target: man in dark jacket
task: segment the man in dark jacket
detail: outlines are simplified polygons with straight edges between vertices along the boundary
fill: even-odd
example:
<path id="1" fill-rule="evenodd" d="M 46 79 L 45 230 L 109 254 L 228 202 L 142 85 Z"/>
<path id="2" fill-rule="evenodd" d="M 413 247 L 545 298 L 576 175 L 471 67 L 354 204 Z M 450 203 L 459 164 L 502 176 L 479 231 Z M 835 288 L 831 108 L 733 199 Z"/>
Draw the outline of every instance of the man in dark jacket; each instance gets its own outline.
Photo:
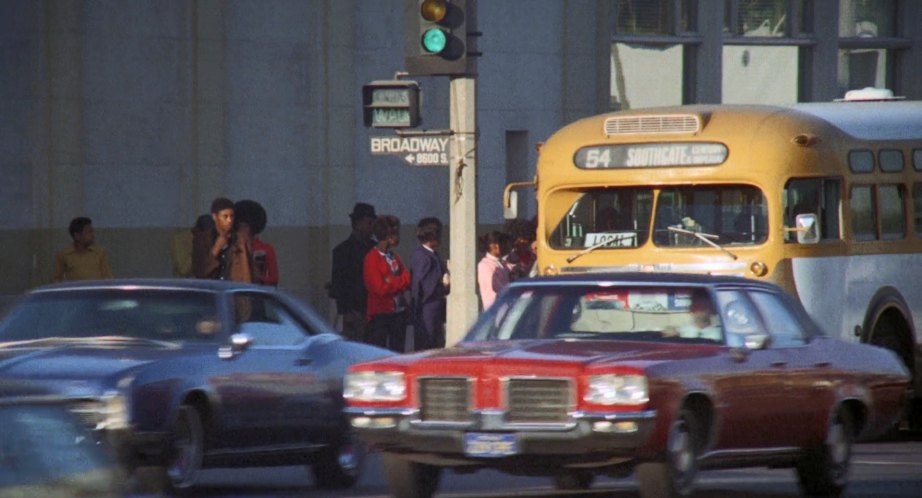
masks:
<path id="1" fill-rule="evenodd" d="M 410 262 L 411 281 L 412 321 L 414 328 L 414 351 L 427 349 L 445 347 L 446 296 L 449 290 L 449 285 L 447 267 L 436 250 L 441 244 L 442 223 L 436 218 L 430 217 L 421 219 L 417 226 L 417 237 L 420 243 L 413 252 Z"/>
<path id="2" fill-rule="evenodd" d="M 363 278 L 363 264 L 365 256 L 374 245 L 372 238 L 372 226 L 376 216 L 374 206 L 360 202 L 355 204 L 353 211 L 350 215 L 352 231 L 349 237 L 334 248 L 332 255 L 332 273 L 330 291 L 330 297 L 336 300 L 337 313 L 342 316 L 342 331 L 344 336 L 351 340 L 364 341 L 366 319 L 367 293 Z"/>

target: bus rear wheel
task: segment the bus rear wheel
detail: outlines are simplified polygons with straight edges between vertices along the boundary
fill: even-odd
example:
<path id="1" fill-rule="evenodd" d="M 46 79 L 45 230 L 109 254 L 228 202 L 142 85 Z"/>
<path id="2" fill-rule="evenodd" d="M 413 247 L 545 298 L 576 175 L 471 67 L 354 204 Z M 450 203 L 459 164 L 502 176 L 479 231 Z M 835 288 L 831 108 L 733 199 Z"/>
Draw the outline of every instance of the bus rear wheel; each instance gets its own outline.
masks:
<path id="1" fill-rule="evenodd" d="M 869 343 L 893 351 L 901 360 L 910 372 L 911 378 L 915 379 L 914 364 L 912 354 L 913 350 L 908 326 L 900 313 L 891 309 L 882 313 L 878 318 L 872 330 Z M 920 393 L 912 387 L 912 381 L 908 389 L 905 420 L 910 430 L 915 431 L 922 430 L 922 398 L 918 397 Z"/>

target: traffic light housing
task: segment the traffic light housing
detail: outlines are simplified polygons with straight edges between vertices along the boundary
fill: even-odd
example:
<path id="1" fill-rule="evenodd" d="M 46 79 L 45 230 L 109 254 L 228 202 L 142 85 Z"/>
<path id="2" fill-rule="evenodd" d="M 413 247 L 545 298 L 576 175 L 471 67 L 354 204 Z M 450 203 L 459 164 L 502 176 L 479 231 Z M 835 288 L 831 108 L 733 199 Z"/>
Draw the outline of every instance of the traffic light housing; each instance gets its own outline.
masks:
<path id="1" fill-rule="evenodd" d="M 468 73 L 467 54 L 467 19 L 466 0 L 405 0 L 406 35 L 405 44 L 405 68 L 408 73 L 414 75 L 462 75 Z"/>
<path id="2" fill-rule="evenodd" d="M 364 126 L 368 127 L 381 128 L 413 128 L 418 126 L 421 122 L 419 109 L 420 91 L 417 81 L 401 80 L 377 80 L 365 85 L 362 89 Z"/>

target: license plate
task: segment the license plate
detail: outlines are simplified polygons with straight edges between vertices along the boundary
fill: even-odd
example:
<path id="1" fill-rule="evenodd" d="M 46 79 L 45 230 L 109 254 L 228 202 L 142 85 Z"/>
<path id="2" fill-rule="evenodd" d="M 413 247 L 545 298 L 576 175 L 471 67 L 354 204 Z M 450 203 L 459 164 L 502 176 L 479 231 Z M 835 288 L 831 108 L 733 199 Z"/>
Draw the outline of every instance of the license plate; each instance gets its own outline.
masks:
<path id="1" fill-rule="evenodd" d="M 515 434 L 491 433 L 465 433 L 464 438 L 464 450 L 466 455 L 477 457 L 501 457 L 518 454 L 518 444 Z"/>

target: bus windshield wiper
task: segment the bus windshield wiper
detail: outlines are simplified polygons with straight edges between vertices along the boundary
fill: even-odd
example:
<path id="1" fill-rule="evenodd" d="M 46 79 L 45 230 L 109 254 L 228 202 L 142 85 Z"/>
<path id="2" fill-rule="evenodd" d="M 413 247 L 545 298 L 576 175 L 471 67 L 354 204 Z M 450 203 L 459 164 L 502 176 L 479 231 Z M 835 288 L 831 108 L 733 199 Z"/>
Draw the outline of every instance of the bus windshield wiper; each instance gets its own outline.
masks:
<path id="1" fill-rule="evenodd" d="M 635 234 L 619 234 L 601 241 L 580 251 L 580 252 L 566 258 L 567 263 L 571 263 L 580 257 L 593 251 L 603 246 L 613 243 L 618 243 L 623 240 L 633 238 Z M 605 233 L 613 233 L 611 232 L 602 232 Z"/>
<path id="2" fill-rule="evenodd" d="M 711 239 L 719 239 L 719 236 L 715 234 L 710 234 L 693 231 L 678 227 L 668 226 L 667 229 L 674 232 L 693 236 L 705 243 L 720 250 L 729 256 L 734 260 L 738 260 L 738 257 L 722 246 L 712 241 Z"/>

